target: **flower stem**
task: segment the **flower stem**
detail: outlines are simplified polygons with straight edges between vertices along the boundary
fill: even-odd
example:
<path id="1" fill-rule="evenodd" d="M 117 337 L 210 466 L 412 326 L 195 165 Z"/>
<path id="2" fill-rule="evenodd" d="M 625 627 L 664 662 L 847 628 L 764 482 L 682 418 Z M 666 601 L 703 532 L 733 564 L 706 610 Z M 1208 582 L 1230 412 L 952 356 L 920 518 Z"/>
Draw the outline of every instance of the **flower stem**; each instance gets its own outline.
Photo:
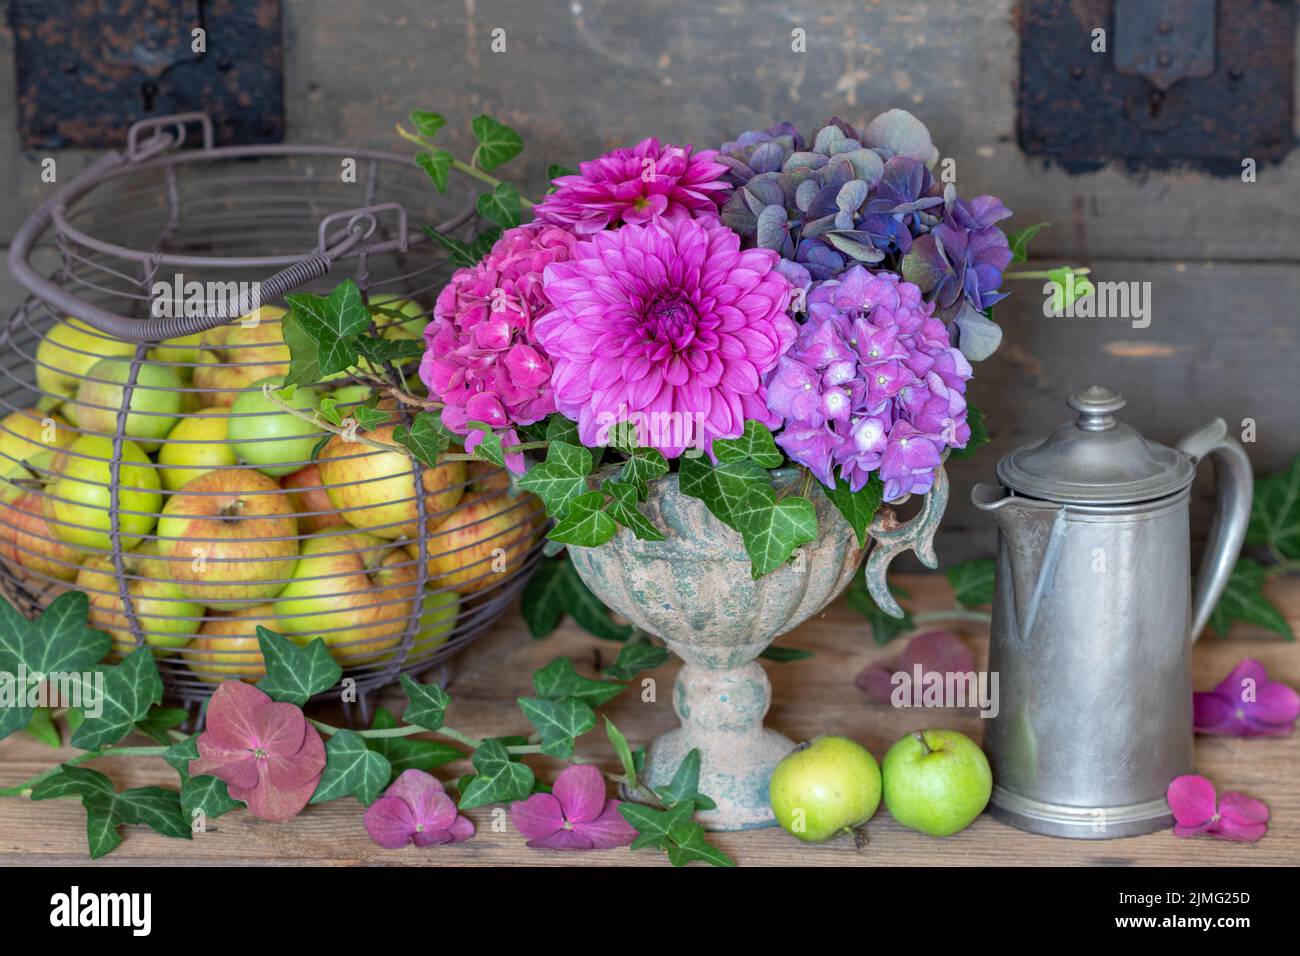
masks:
<path id="1" fill-rule="evenodd" d="M 15 786 L 0 789 L 0 797 L 30 797 L 32 789 L 41 782 L 59 773 L 62 768 L 77 766 L 102 757 L 129 756 L 163 756 L 168 748 L 160 746 L 139 746 L 137 747 L 107 747 L 97 751 L 88 751 L 50 768 Z"/>
<path id="2" fill-rule="evenodd" d="M 1054 276 L 1049 272 L 1045 270 L 1034 270 L 1030 271 L 1004 272 L 1003 279 L 1050 279 Z M 1085 276 L 1091 273 L 1091 269 L 1087 267 L 1073 267 L 1071 270 L 1072 274 L 1078 276 Z"/>
<path id="3" fill-rule="evenodd" d="M 952 608 L 918 614 L 914 615 L 912 619 L 914 624 L 918 625 L 947 621 L 962 621 L 991 625 L 991 614 L 987 612 L 957 607 Z"/>
<path id="4" fill-rule="evenodd" d="M 501 181 L 480 168 L 452 156 L 451 161 L 452 167 L 494 188 L 501 185 Z M 426 150 L 436 150 L 441 148 L 417 133 L 413 133 L 405 129 L 401 124 L 396 124 L 396 131 L 401 137 Z M 531 208 L 536 204 L 520 194 L 520 203 L 526 208 Z"/>

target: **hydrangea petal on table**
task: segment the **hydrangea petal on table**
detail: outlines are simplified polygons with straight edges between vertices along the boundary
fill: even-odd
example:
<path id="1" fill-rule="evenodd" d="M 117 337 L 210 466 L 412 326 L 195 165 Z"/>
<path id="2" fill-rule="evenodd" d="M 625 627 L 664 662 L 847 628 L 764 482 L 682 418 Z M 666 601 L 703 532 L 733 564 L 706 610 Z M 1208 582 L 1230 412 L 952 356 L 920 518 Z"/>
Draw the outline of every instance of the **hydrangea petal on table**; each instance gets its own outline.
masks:
<path id="1" fill-rule="evenodd" d="M 550 794 L 538 793 L 511 805 L 511 819 L 530 847 L 563 850 L 607 849 L 630 844 L 638 834 L 618 812 L 619 800 L 607 799 L 605 781 L 599 770 L 589 764 L 573 764 L 559 774 Z"/>
<path id="2" fill-rule="evenodd" d="M 475 832 L 473 824 L 467 817 L 459 815 L 455 804 L 446 793 L 440 781 L 427 772 L 416 769 L 408 769 L 398 776 L 383 794 L 366 809 L 365 826 L 372 839 L 382 847 L 396 850 L 411 844 L 423 848 L 468 840 Z"/>
<path id="3" fill-rule="evenodd" d="M 1254 842 L 1265 836 L 1269 814 L 1267 806 L 1260 801 L 1240 793 L 1228 792 L 1219 797 L 1212 783 L 1203 776 L 1188 774 L 1173 779 L 1167 791 L 1167 800 L 1175 818 L 1174 834 L 1179 837 L 1190 837 L 1202 834 L 1240 842 Z"/>
<path id="4" fill-rule="evenodd" d="M 1292 732 L 1300 712 L 1300 694 L 1287 685 L 1269 680 L 1263 664 L 1253 658 L 1243 659 L 1211 692 L 1196 692 L 1193 696 L 1194 727 L 1197 733 L 1236 736 L 1285 736 Z"/>

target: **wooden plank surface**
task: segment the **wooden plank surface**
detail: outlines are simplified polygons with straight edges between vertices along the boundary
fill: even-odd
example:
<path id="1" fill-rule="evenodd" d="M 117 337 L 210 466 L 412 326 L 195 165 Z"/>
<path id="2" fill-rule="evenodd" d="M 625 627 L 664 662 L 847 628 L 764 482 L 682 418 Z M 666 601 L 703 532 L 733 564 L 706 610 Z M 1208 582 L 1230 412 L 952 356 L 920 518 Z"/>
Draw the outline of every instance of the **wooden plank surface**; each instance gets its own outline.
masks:
<path id="1" fill-rule="evenodd" d="M 1256 845 L 1242 845 L 1204 838 L 1180 840 L 1167 831 L 1136 838 L 1075 842 L 1023 833 L 984 816 L 964 832 L 940 841 L 901 828 L 882 808 L 867 828 L 870 844 L 859 853 L 848 840 L 808 847 L 776 829 L 713 836 L 739 864 L 832 865 L 1292 865 L 1300 863 L 1300 735 L 1277 739 L 1196 738 L 1197 767 L 1223 790 L 1237 789 L 1263 800 L 1273 813 L 1268 835 Z M 667 865 L 662 853 L 622 849 L 582 854 L 529 850 L 504 816 L 486 807 L 469 812 L 479 832 L 468 844 L 427 850 L 388 851 L 375 846 L 364 832 L 360 806 L 349 798 L 308 810 L 288 824 L 269 824 L 240 811 L 221 818 L 191 842 L 164 838 L 140 827 L 128 827 L 124 844 L 100 864 L 293 865 Z M 854 737 L 880 757 L 894 740 L 912 730 L 938 726 L 957 728 L 979 739 L 982 721 L 972 713 L 898 710 L 868 703 L 851 680 L 868 663 L 897 654 L 900 644 L 875 648 L 861 618 L 840 602 L 779 642 L 815 651 L 813 659 L 767 666 L 775 690 L 769 724 L 799 740 L 827 731 Z M 573 656 L 585 674 L 617 649 L 567 626 L 544 641 L 531 641 L 514 611 L 453 663 L 449 724 L 474 735 L 491 736 L 528 730 L 512 700 L 528 693 L 531 671 L 560 655 Z M 89 864 L 85 853 L 83 811 L 75 801 L 0 800 L 0 864 Z M 1245 655 L 1261 659 L 1274 679 L 1300 686 L 1300 648 L 1241 625 L 1226 640 L 1207 636 L 1194 655 L 1194 687 L 1211 688 Z M 604 709 L 636 745 L 674 726 L 669 692 L 676 663 L 655 672 L 657 702 L 647 704 L 629 692 Z M 21 734 L 0 743 L 0 786 L 13 785 L 74 751 L 55 752 Z M 120 786 L 174 785 L 175 775 L 158 760 L 122 759 L 95 763 Z M 913 610 L 950 606 L 950 594 L 940 575 L 899 579 L 913 596 Z M 579 742 L 579 753 L 615 770 L 617 761 L 598 731 Z M 1300 581 L 1278 584 L 1271 594 L 1300 626 Z M 976 626 L 963 631 L 985 664 L 987 635 Z M 543 779 L 553 779 L 556 765 L 529 757 Z M 437 771 L 446 780 L 466 769 L 454 764 Z"/>

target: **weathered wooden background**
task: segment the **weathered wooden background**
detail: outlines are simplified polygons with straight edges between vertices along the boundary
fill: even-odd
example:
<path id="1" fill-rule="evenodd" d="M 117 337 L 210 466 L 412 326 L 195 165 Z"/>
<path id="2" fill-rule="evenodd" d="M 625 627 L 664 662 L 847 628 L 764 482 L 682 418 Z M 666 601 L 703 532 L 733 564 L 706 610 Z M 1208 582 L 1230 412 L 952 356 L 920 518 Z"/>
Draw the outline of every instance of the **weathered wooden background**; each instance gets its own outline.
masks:
<path id="1" fill-rule="evenodd" d="M 1300 151 L 1250 184 L 1193 173 L 1132 174 L 1115 169 L 1075 177 L 1024 156 L 1014 140 L 1018 49 L 1014 0 L 879 0 L 441 0 L 286 0 L 288 140 L 402 148 L 391 127 L 413 107 L 439 110 L 453 121 L 444 137 L 465 147 L 469 117 L 487 110 L 519 129 L 528 144 L 517 177 L 539 192 L 548 162 L 575 162 L 649 134 L 705 147 L 784 117 L 811 129 L 832 113 L 857 122 L 895 105 L 911 109 L 929 125 L 944 156 L 957 158 L 958 186 L 964 194 L 996 193 L 1017 213 L 1011 227 L 1050 221 L 1033 246 L 1034 264 L 1092 266 L 1095 279 L 1151 282 L 1151 326 L 1135 330 L 1125 319 L 1045 319 L 1039 284 L 1025 282 L 998 312 L 1007 344 L 978 369 L 971 395 L 988 413 L 994 445 L 954 470 L 955 496 L 939 552 L 944 560 L 992 551 L 992 528 L 966 503 L 970 484 L 989 477 L 998 456 L 1067 418 L 1066 394 L 1098 381 L 1128 397 L 1127 420 L 1166 443 L 1212 416 L 1258 423 L 1252 454 L 1259 469 L 1278 467 L 1300 448 L 1295 366 L 1300 354 L 1296 315 L 1300 286 Z M 0 161 L 8 201 L 0 205 L 0 243 L 49 189 L 39 181 L 39 157 L 21 152 L 14 127 L 14 72 L 8 62 L 0 66 Z M 0 284 L 0 306 L 12 308 L 19 294 L 7 276 Z M 60 154 L 61 177 L 88 159 L 76 152 Z M 791 30 L 807 31 L 807 53 L 791 52 Z M 491 52 L 493 29 L 505 29 L 506 52 Z M 12 37 L 0 26 L 0 55 L 12 59 Z M 1198 499 L 1198 529 L 1203 531 L 1208 485 Z"/>

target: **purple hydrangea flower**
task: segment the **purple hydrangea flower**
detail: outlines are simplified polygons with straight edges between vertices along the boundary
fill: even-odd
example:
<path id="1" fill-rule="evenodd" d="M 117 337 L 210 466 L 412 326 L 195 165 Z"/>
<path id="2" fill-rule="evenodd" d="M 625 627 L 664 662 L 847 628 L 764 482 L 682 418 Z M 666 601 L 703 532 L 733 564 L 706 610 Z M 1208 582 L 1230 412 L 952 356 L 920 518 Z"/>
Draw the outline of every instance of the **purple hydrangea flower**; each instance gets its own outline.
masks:
<path id="1" fill-rule="evenodd" d="M 1264 667 L 1259 661 L 1248 658 L 1243 660 L 1211 692 L 1196 692 L 1193 696 L 1194 726 L 1197 733 L 1236 736 L 1285 736 L 1292 732 L 1300 712 L 1300 694 L 1285 684 L 1269 680 Z"/>
<path id="2" fill-rule="evenodd" d="M 629 844 L 636 836 L 636 832 L 618 812 L 619 800 L 607 800 L 605 782 L 600 772 L 591 765 L 581 764 L 568 767 L 558 775 L 550 794 L 543 793 L 533 794 L 525 800 L 512 803 L 510 813 L 515 826 L 528 840 L 528 847 L 564 850 L 608 849 Z"/>
<path id="3" fill-rule="evenodd" d="M 388 849 L 398 849 L 412 843 L 421 848 L 468 840 L 475 832 L 472 822 L 466 817 L 459 815 L 455 804 L 445 792 L 441 782 L 425 771 L 408 768 L 367 809 L 364 820 L 367 831 L 376 843 Z"/>

